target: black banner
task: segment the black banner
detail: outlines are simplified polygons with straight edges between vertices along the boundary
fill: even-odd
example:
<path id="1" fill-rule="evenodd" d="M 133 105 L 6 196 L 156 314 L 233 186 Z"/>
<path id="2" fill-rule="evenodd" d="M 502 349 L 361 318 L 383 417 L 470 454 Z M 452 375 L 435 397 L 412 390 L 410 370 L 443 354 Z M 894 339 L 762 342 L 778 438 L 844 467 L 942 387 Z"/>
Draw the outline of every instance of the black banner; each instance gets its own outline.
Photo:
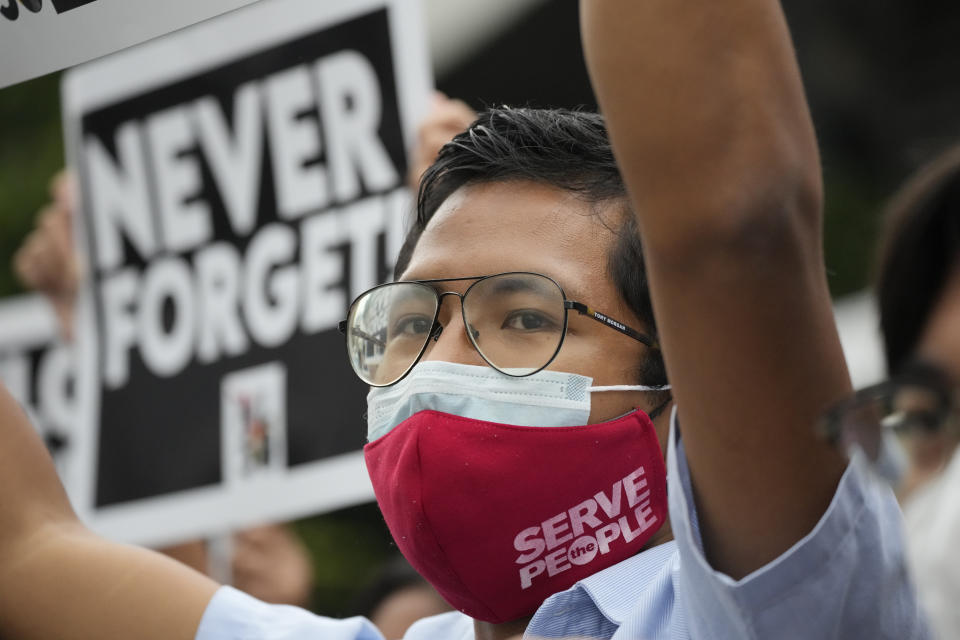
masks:
<path id="1" fill-rule="evenodd" d="M 382 9 L 84 114 L 81 121 L 82 181 L 99 340 L 100 438 L 95 502 L 98 507 L 220 483 L 308 463 L 361 448 L 365 437 L 365 390 L 350 370 L 336 325 L 355 293 L 387 278 L 405 199 L 403 184 L 406 168 L 387 10 Z"/>

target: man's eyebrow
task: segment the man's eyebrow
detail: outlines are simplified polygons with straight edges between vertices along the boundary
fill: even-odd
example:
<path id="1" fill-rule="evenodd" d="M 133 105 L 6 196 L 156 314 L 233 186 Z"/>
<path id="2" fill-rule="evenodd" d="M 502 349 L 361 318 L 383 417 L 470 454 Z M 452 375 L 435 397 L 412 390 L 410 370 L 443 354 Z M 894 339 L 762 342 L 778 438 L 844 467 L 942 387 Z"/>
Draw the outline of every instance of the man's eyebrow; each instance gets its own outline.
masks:
<path id="1" fill-rule="evenodd" d="M 550 295 L 554 292 L 553 285 L 548 285 L 546 281 L 540 282 L 540 278 L 536 281 L 530 278 L 516 277 L 502 277 L 495 280 L 493 291 L 496 293 L 509 293 L 529 291 Z"/>

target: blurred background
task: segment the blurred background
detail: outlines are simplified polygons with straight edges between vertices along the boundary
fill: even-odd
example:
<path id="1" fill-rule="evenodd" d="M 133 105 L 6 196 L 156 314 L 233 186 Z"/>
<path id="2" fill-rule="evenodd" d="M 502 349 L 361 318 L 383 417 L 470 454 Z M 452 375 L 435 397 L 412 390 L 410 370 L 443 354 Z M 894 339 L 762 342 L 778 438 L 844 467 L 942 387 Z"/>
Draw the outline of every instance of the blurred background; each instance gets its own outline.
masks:
<path id="1" fill-rule="evenodd" d="M 868 288 L 882 204 L 904 178 L 922 163 L 960 139 L 960 83 L 947 81 L 960 65 L 960 4 L 943 0 L 865 2 L 850 0 L 783 0 L 794 37 L 821 146 L 826 190 L 825 246 L 831 291 L 837 299 Z M 425 2 L 437 89 L 463 100 L 476 109 L 500 104 L 595 108 L 579 45 L 577 6 L 576 0 L 429 0 Z M 32 227 L 37 210 L 48 200 L 48 181 L 64 164 L 59 98 L 59 73 L 0 91 L 0 298 L 21 293 L 9 260 Z M 349 615 L 358 591 L 375 578 L 381 564 L 395 551 L 376 508 L 370 504 L 298 522 L 294 527 L 315 557 L 313 608 L 328 615 Z M 855 334 L 870 318 L 854 310 L 839 314 Z M 844 309 L 858 309 L 864 298 L 857 298 Z M 864 365 L 878 370 L 879 360 Z"/>

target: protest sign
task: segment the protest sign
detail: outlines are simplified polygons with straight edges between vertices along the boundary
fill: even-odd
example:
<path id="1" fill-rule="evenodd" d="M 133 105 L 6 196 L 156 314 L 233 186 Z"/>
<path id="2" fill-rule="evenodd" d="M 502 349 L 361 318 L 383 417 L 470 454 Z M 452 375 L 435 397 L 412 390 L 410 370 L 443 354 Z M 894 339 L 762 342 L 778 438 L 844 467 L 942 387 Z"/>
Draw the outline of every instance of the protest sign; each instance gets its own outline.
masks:
<path id="1" fill-rule="evenodd" d="M 163 0 L 38 0 L 0 0 L 0 60 L 0 88 L 68 67 L 116 51 L 251 3 L 256 0 Z"/>
<path id="2" fill-rule="evenodd" d="M 77 451 L 79 444 L 76 438 L 76 381 L 73 349 L 61 340 L 56 317 L 49 305 L 39 294 L 0 299 L 0 381 L 23 407 L 47 445 L 65 485 L 76 486 L 76 479 L 79 472 Z"/>
<path id="3" fill-rule="evenodd" d="M 85 238 L 90 274 L 81 299 L 81 375 L 95 380 L 85 416 L 96 435 L 97 472 L 79 493 L 83 515 L 106 535 L 143 543 L 163 542 L 265 520 L 285 519 L 372 498 L 362 461 L 366 389 L 353 378 L 337 326 L 353 297 L 388 277 L 403 237 L 411 202 L 405 184 L 407 146 L 429 97 L 428 64 L 417 5 L 413 0 L 263 0 L 255 4 L 75 70 L 64 76 L 64 108 L 70 158 L 77 168 L 83 201 L 78 237 Z"/>

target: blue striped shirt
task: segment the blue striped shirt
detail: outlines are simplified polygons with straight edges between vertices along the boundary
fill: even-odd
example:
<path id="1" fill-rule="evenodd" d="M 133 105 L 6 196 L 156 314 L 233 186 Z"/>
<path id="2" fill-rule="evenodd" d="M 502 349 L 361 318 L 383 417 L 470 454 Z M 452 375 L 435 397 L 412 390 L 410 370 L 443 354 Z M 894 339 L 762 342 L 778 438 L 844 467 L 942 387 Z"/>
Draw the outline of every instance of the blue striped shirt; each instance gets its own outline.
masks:
<path id="1" fill-rule="evenodd" d="M 704 557 L 683 446 L 679 439 L 674 413 L 667 459 L 671 524 L 676 538 L 597 573 L 546 600 L 533 617 L 524 637 L 553 639 L 666 640 L 839 639 L 858 638 L 902 640 L 930 638 L 905 566 L 901 514 L 891 491 L 855 459 L 848 468 L 829 507 L 814 530 L 777 559 L 739 581 L 713 570 Z M 365 619 L 331 620 L 291 607 L 267 605 L 226 586 L 218 591 L 206 610 L 196 640 L 383 640 L 374 627 Z M 473 619 L 454 611 L 419 621 L 409 629 L 404 640 L 473 640 Z"/>

